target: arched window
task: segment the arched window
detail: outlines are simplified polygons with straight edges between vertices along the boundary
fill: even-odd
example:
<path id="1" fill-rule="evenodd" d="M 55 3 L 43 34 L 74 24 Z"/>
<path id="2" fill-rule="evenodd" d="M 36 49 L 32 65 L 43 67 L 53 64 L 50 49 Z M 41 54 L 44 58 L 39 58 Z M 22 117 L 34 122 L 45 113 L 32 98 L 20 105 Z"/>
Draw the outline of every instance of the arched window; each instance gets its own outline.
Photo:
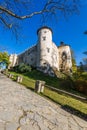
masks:
<path id="1" fill-rule="evenodd" d="M 47 48 L 47 52 L 49 53 L 50 52 L 50 48 Z"/>
<path id="2" fill-rule="evenodd" d="M 64 50 L 64 52 L 62 52 L 62 60 L 65 60 L 63 61 L 67 60 L 67 54 Z"/>
<path id="3" fill-rule="evenodd" d="M 60 67 L 61 69 L 60 68 L 61 72 L 66 70 L 67 60 L 67 53 L 64 51 L 63 50 L 61 57 L 61 61 L 62 61 L 60 65 Z"/>

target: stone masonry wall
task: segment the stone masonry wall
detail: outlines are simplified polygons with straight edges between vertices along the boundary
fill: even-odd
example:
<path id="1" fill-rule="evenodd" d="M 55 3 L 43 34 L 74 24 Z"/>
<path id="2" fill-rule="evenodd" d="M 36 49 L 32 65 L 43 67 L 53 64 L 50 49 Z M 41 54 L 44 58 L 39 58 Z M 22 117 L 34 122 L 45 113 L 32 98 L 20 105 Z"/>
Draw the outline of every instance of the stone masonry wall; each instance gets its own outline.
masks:
<path id="1" fill-rule="evenodd" d="M 23 63 L 28 64 L 26 65 L 36 66 L 36 62 L 37 56 L 36 58 L 37 52 L 37 46 L 36 45 L 34 46 L 31 48 L 30 48 L 23 53 L 19 55 L 18 56 L 18 64 Z"/>

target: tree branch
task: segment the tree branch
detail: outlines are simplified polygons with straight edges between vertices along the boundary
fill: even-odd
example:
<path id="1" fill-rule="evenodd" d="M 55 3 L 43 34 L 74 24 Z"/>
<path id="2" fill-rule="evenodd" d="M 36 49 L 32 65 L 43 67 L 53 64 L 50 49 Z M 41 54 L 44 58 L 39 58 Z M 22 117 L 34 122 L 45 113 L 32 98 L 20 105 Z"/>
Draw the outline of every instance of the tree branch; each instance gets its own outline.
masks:
<path id="1" fill-rule="evenodd" d="M 30 18 L 35 15 L 40 14 L 45 12 L 49 12 L 50 11 L 46 9 L 36 12 L 34 12 L 28 15 L 22 16 L 17 15 L 11 11 L 7 9 L 2 7 L 3 6 L 0 6 L 0 10 L 1 10 L 6 13 L 13 17 L 20 19 L 23 19 Z"/>
<path id="2" fill-rule="evenodd" d="M 10 23 L 12 23 L 12 19 L 14 22 L 18 21 L 14 19 L 18 19 L 20 20 L 33 17 L 35 15 L 37 15 L 42 14 L 46 16 L 45 19 L 49 18 L 48 15 L 55 14 L 57 14 L 58 11 L 65 13 L 62 15 L 68 14 L 68 15 L 73 13 L 77 13 L 75 12 L 78 11 L 78 1 L 80 0 L 46 0 L 46 3 L 45 1 L 42 9 L 39 10 L 41 11 L 34 11 L 31 13 L 30 13 L 31 11 L 28 12 L 28 11 L 29 7 L 29 3 L 28 5 L 26 2 L 28 2 L 28 0 L 23 1 L 19 0 L 13 0 L 14 2 L 7 0 L 5 0 L 5 4 L 3 1 L 3 5 L 0 1 L 0 19 L 3 23 L 4 24 L 9 28 L 11 28 L 13 24 L 9 24 L 8 25 L 8 21 L 10 21 Z M 23 7 L 27 4 L 27 6 L 28 8 L 25 8 L 26 9 L 25 11 Z M 29 15 L 21 15 L 24 12 L 25 14 L 25 12 Z M 7 20 L 6 16 L 10 19 L 10 20 Z M 29 9 L 33 10 L 33 8 L 31 8 Z M 37 8 L 34 9 L 37 10 Z M 24 10 L 24 11 L 23 12 L 22 9 Z M 36 2 L 35 4 L 37 4 Z M 36 8 L 36 5 L 35 6 Z"/>
<path id="3" fill-rule="evenodd" d="M 13 27 L 12 26 L 12 24 L 7 24 L 7 23 L 0 15 L 0 20 L 9 28 Z"/>
<path id="4" fill-rule="evenodd" d="M 50 8 L 53 9 L 56 11 L 56 10 L 60 10 L 63 11 L 64 10 L 65 11 L 65 9 L 67 9 L 67 7 L 68 7 L 69 11 L 70 11 L 70 8 L 73 8 L 70 5 L 69 6 L 66 6 L 68 2 L 67 2 L 67 0 L 64 1 L 58 0 L 56 2 L 55 0 L 48 0 L 44 6 L 43 9 L 39 11 L 36 11 L 28 15 L 20 16 L 20 15 L 18 15 L 12 11 L 6 8 L 4 8 L 3 6 L 0 6 L 0 10 L 3 11 L 5 13 L 9 14 L 11 16 L 19 19 L 26 19 L 26 18 L 30 18 L 35 15 L 41 14 L 46 12 L 51 12 L 52 10 L 50 10 Z M 75 7 L 75 4 L 77 0 L 75 1 L 75 0 L 73 0 L 74 6 Z M 72 11 L 73 9 L 71 9 Z M 67 11 L 67 10 L 66 11 Z"/>

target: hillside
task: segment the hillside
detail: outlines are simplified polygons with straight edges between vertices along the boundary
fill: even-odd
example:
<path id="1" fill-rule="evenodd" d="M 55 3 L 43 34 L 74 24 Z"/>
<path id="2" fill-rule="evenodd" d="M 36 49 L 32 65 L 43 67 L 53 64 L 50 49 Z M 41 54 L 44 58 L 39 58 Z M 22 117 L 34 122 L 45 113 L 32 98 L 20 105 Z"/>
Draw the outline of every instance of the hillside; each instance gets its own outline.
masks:
<path id="1" fill-rule="evenodd" d="M 31 87 L 32 86 L 33 87 L 35 83 L 36 80 L 41 80 L 46 82 L 46 85 L 52 86 L 56 88 L 64 90 L 78 95 L 87 96 L 79 92 L 74 88 L 74 84 L 72 80 L 71 78 L 70 80 L 70 77 L 59 78 L 55 77 L 57 76 L 53 77 L 48 76 L 50 75 L 44 74 L 41 72 L 37 70 L 32 70 L 32 71 L 25 73 L 22 74 L 24 78 L 23 79 L 23 84 L 27 86 L 27 87 Z M 19 73 L 11 72 L 14 73 L 16 75 Z M 85 72 L 85 76 L 86 78 L 86 74 Z"/>

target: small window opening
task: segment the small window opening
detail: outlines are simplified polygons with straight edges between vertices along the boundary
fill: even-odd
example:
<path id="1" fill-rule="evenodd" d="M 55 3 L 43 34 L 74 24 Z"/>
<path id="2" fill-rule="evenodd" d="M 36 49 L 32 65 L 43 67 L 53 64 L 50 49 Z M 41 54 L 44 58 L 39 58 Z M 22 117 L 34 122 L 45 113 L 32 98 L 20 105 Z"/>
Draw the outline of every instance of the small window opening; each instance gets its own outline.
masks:
<path id="1" fill-rule="evenodd" d="M 43 38 L 44 42 L 46 39 L 45 35 Z"/>
<path id="2" fill-rule="evenodd" d="M 43 32 L 46 33 L 46 31 Z"/>
<path id="3" fill-rule="evenodd" d="M 50 48 L 47 48 L 47 52 L 49 53 L 50 52 Z"/>

